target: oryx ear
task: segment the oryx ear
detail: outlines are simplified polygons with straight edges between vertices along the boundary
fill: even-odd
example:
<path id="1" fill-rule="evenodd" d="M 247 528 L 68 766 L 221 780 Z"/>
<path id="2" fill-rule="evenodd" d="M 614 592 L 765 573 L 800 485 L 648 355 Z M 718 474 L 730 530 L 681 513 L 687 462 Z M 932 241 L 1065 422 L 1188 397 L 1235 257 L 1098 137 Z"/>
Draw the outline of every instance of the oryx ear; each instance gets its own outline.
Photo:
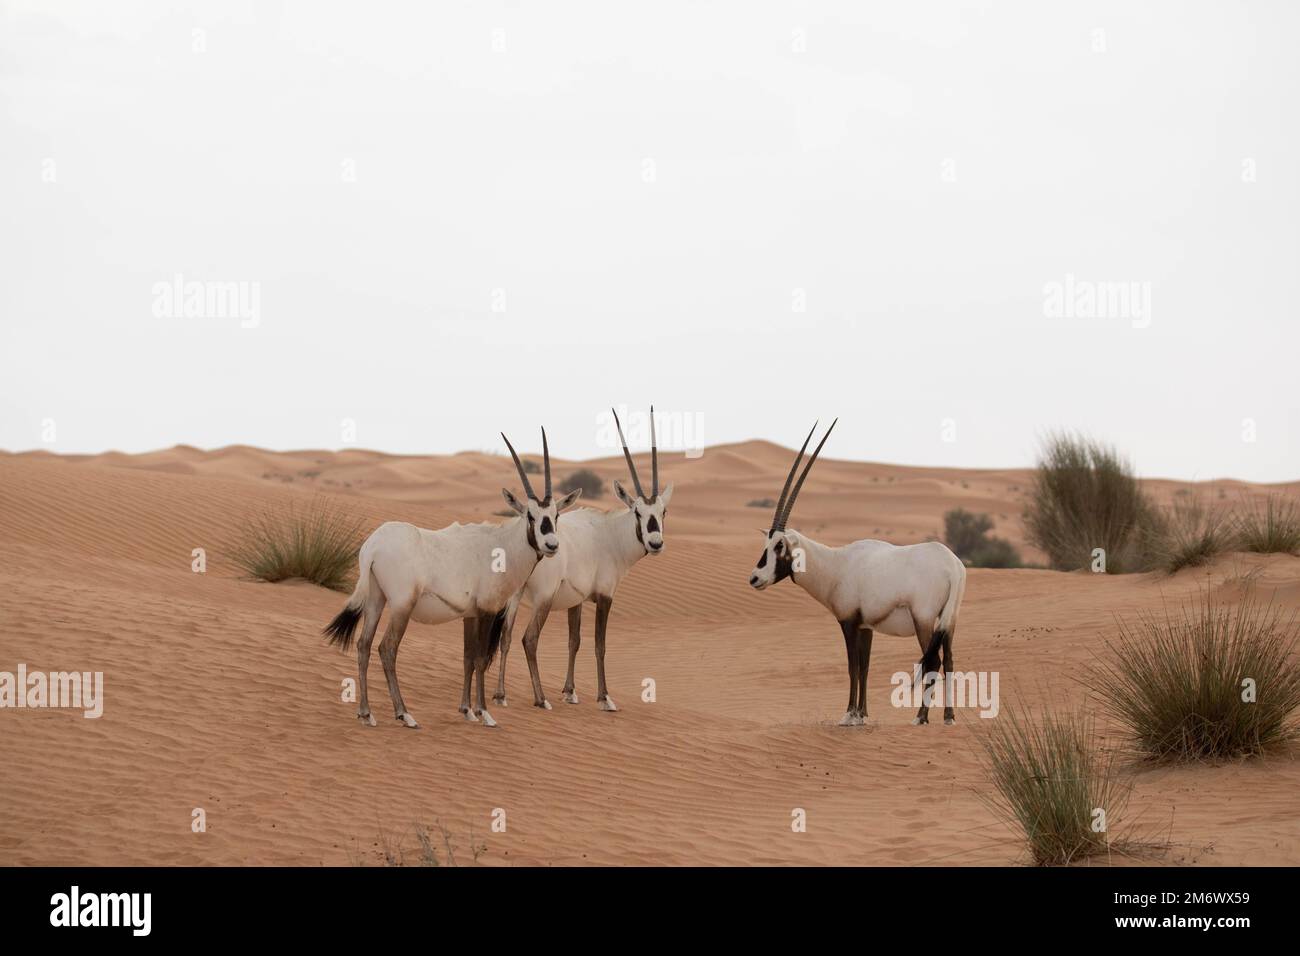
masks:
<path id="1" fill-rule="evenodd" d="M 614 489 L 617 496 L 629 509 L 634 509 L 635 505 L 635 498 L 628 493 L 616 478 L 613 483 Z"/>
<path id="2" fill-rule="evenodd" d="M 514 511 L 520 515 L 524 515 L 528 512 L 526 506 L 508 489 L 502 487 L 502 494 L 507 503 Z"/>
<path id="3" fill-rule="evenodd" d="M 573 505 L 576 500 L 582 495 L 582 488 L 579 487 L 568 493 L 563 498 L 559 499 L 556 505 L 558 515 Z"/>
<path id="4" fill-rule="evenodd" d="M 673 494 L 674 487 L 672 483 L 669 483 L 667 487 L 662 491 L 661 491 L 659 496 L 666 510 Z"/>

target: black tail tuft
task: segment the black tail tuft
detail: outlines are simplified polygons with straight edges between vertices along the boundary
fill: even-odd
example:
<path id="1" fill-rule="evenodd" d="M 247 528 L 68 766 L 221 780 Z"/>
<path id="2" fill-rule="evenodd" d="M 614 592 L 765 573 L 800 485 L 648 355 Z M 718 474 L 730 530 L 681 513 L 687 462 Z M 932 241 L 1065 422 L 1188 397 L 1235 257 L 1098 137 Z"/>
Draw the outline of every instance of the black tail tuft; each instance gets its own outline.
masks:
<path id="1" fill-rule="evenodd" d="M 486 658 L 490 663 L 498 651 L 504 627 L 504 623 L 506 616 L 506 610 L 504 609 L 495 616 L 491 625 L 486 652 Z"/>
<path id="2" fill-rule="evenodd" d="M 347 651 L 352 645 L 354 632 L 360 620 L 362 613 L 360 609 L 354 609 L 350 605 L 343 608 L 322 632 L 327 638 L 329 644 L 339 646 L 341 651 Z"/>
<path id="3" fill-rule="evenodd" d="M 931 640 L 918 664 L 914 684 L 921 683 L 926 674 L 938 673 L 940 669 L 939 653 L 944 641 L 947 636 L 947 632 L 941 629 L 936 629 L 933 634 Z"/>

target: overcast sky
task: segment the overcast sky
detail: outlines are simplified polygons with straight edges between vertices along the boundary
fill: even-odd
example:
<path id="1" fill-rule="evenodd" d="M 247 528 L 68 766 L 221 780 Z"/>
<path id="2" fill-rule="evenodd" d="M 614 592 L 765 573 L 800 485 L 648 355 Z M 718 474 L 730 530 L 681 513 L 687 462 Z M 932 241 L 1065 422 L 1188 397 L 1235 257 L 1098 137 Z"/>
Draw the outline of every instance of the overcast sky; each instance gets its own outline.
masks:
<path id="1" fill-rule="evenodd" d="M 841 417 L 828 457 L 967 467 L 1028 465 L 1045 430 L 1077 428 L 1119 446 L 1146 476 L 1300 479 L 1300 183 L 1300 59 L 1294 53 L 1300 6 L 1292 2 L 732 3 L 86 3 L 0 1 L 0 448 L 85 452 L 246 443 L 278 449 L 360 446 L 413 454 L 500 448 L 500 429 L 532 451 L 544 423 L 556 454 L 579 458 L 610 454 L 605 408 L 655 406 L 672 426 L 667 443 L 709 445 L 758 437 L 797 445 L 814 418 Z"/>

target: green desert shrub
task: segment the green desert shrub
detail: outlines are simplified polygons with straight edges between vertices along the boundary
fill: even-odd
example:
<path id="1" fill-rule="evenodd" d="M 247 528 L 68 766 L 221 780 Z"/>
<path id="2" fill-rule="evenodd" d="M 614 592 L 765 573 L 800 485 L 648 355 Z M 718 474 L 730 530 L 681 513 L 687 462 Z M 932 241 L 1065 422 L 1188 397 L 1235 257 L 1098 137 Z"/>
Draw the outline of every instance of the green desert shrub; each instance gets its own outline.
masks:
<path id="1" fill-rule="evenodd" d="M 600 497 L 604 492 L 604 484 L 600 476 L 590 469 L 580 469 L 567 476 L 559 485 L 559 490 L 566 494 L 578 488 L 582 489 L 583 496 L 589 498 Z"/>
<path id="2" fill-rule="evenodd" d="M 1172 574 L 1184 568 L 1199 566 L 1231 548 L 1233 540 L 1231 522 L 1226 512 L 1212 504 L 1206 504 L 1195 492 L 1177 497 L 1171 506 L 1149 522 L 1143 537 L 1144 545 L 1143 550 L 1144 562 L 1147 566 L 1162 569 Z"/>
<path id="3" fill-rule="evenodd" d="M 1269 495 L 1262 504 L 1244 505 L 1235 517 L 1234 534 L 1238 547 L 1249 552 L 1300 554 L 1300 510 L 1295 499 L 1277 495 Z"/>
<path id="4" fill-rule="evenodd" d="M 1143 491 L 1129 463 L 1108 446 L 1080 436 L 1057 434 L 1047 438 L 1036 471 L 1024 518 L 1029 541 L 1047 554 L 1052 569 L 1073 570 L 1091 565 L 1095 548 L 1105 550 L 1107 572 L 1120 573 L 1147 569 L 1150 563 L 1145 549 L 1160 516 Z"/>
<path id="5" fill-rule="evenodd" d="M 1214 602 L 1207 593 L 1178 616 L 1141 614 L 1131 626 L 1121 622 L 1118 641 L 1110 647 L 1110 661 L 1092 664 L 1082 680 L 1097 694 L 1103 708 L 1123 725 L 1141 753 L 1156 761 L 1218 759 L 1257 754 L 1296 735 L 1295 713 L 1300 704 L 1300 664 L 1297 657 L 1296 618 L 1271 604 L 1263 605 L 1251 598 L 1233 607 Z"/>
<path id="6" fill-rule="evenodd" d="M 352 588 L 362 530 L 362 522 L 321 501 L 303 507 L 292 505 L 263 512 L 245 525 L 231 551 L 232 560 L 248 577 L 269 582 L 302 579 L 336 591 L 348 592 Z"/>
<path id="7" fill-rule="evenodd" d="M 988 534 L 993 528 L 992 519 L 986 514 L 977 514 L 958 508 L 945 513 L 945 543 L 968 566 L 986 568 L 1013 568 L 1022 566 L 1020 555 L 1008 541 Z"/>
<path id="8" fill-rule="evenodd" d="M 1107 836 L 1124 813 L 1131 789 L 1120 780 L 1113 755 L 1104 755 L 1096 748 L 1093 721 L 1080 713 L 1049 714 L 1036 723 L 1023 713 L 1007 708 L 981 736 L 982 762 L 994 786 L 980 796 L 999 818 L 1021 831 L 1033 862 L 1038 865 L 1062 865 L 1122 847 Z M 1098 828 L 1099 810 L 1104 813 L 1104 828 Z"/>

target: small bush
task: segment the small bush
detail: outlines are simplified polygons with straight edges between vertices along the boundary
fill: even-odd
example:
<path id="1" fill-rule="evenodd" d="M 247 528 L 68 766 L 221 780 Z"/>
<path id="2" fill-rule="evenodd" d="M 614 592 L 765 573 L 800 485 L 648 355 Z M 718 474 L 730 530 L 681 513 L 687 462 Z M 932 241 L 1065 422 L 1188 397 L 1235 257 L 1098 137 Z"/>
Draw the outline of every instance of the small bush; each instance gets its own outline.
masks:
<path id="1" fill-rule="evenodd" d="M 1297 734 L 1294 712 L 1300 705 L 1300 663 L 1297 659 L 1296 617 L 1285 617 L 1274 605 L 1261 606 L 1250 598 L 1233 608 L 1213 603 L 1207 594 L 1177 619 L 1140 615 L 1133 627 L 1121 623 L 1118 643 L 1111 647 L 1114 662 L 1090 666 L 1083 680 L 1099 697 L 1105 709 L 1125 726 L 1140 751 L 1155 761 L 1228 758 L 1256 754 Z"/>
<path id="2" fill-rule="evenodd" d="M 968 566 L 986 568 L 1011 568 L 1023 566 L 1020 555 L 1008 541 L 987 535 L 993 528 L 992 519 L 986 514 L 977 514 L 958 508 L 945 513 L 945 543 Z"/>
<path id="3" fill-rule="evenodd" d="M 1232 541 L 1230 523 L 1225 512 L 1214 506 L 1204 504 L 1200 497 L 1183 488 L 1182 493 L 1162 517 L 1150 520 L 1144 536 L 1145 565 L 1161 568 L 1171 574 L 1184 568 L 1202 565 L 1230 548 Z"/>
<path id="4" fill-rule="evenodd" d="M 1082 437 L 1061 434 L 1048 437 L 1039 461 L 1024 518 L 1029 540 L 1047 554 L 1051 568 L 1070 571 L 1090 564 L 1094 548 L 1105 549 L 1107 572 L 1119 573 L 1146 569 L 1150 565 L 1143 548 L 1159 518 L 1128 463 L 1109 447 Z"/>
<path id="5" fill-rule="evenodd" d="M 522 459 L 523 471 L 527 474 L 539 474 L 543 472 L 542 467 L 535 461 L 531 459 L 526 458 Z"/>
<path id="6" fill-rule="evenodd" d="M 292 506 L 283 510 L 266 512 L 246 525 L 231 551 L 232 560 L 248 577 L 273 583 L 293 579 L 303 579 L 335 591 L 350 592 L 361 539 L 362 524 L 325 504 L 316 503 L 301 512 Z"/>
<path id="7" fill-rule="evenodd" d="M 1300 554 L 1300 510 L 1295 499 L 1270 495 L 1262 505 L 1246 506 L 1238 514 L 1235 521 L 1234 533 L 1239 547 L 1249 552 Z"/>
<path id="8" fill-rule="evenodd" d="M 983 762 L 993 782 L 993 791 L 980 796 L 996 814 L 1021 830 L 1033 861 L 1038 865 L 1063 865 L 1085 857 L 1123 847 L 1106 836 L 1123 814 L 1131 791 L 1118 780 L 1113 757 L 1103 757 L 1094 747 L 1094 728 L 1091 719 L 1079 714 L 1048 714 L 1041 723 L 1033 723 L 1027 715 L 1007 709 L 982 736 Z M 1095 810 L 1106 812 L 1106 831 L 1097 832 L 1093 829 Z"/>
<path id="9" fill-rule="evenodd" d="M 776 504 L 775 499 L 768 498 L 752 499 L 747 503 L 746 507 L 757 508 L 774 508 Z"/>
<path id="10" fill-rule="evenodd" d="M 566 494 L 580 487 L 584 497 L 601 497 L 604 492 L 604 484 L 600 476 L 590 469 L 581 469 L 571 474 L 560 483 L 559 490 Z"/>

